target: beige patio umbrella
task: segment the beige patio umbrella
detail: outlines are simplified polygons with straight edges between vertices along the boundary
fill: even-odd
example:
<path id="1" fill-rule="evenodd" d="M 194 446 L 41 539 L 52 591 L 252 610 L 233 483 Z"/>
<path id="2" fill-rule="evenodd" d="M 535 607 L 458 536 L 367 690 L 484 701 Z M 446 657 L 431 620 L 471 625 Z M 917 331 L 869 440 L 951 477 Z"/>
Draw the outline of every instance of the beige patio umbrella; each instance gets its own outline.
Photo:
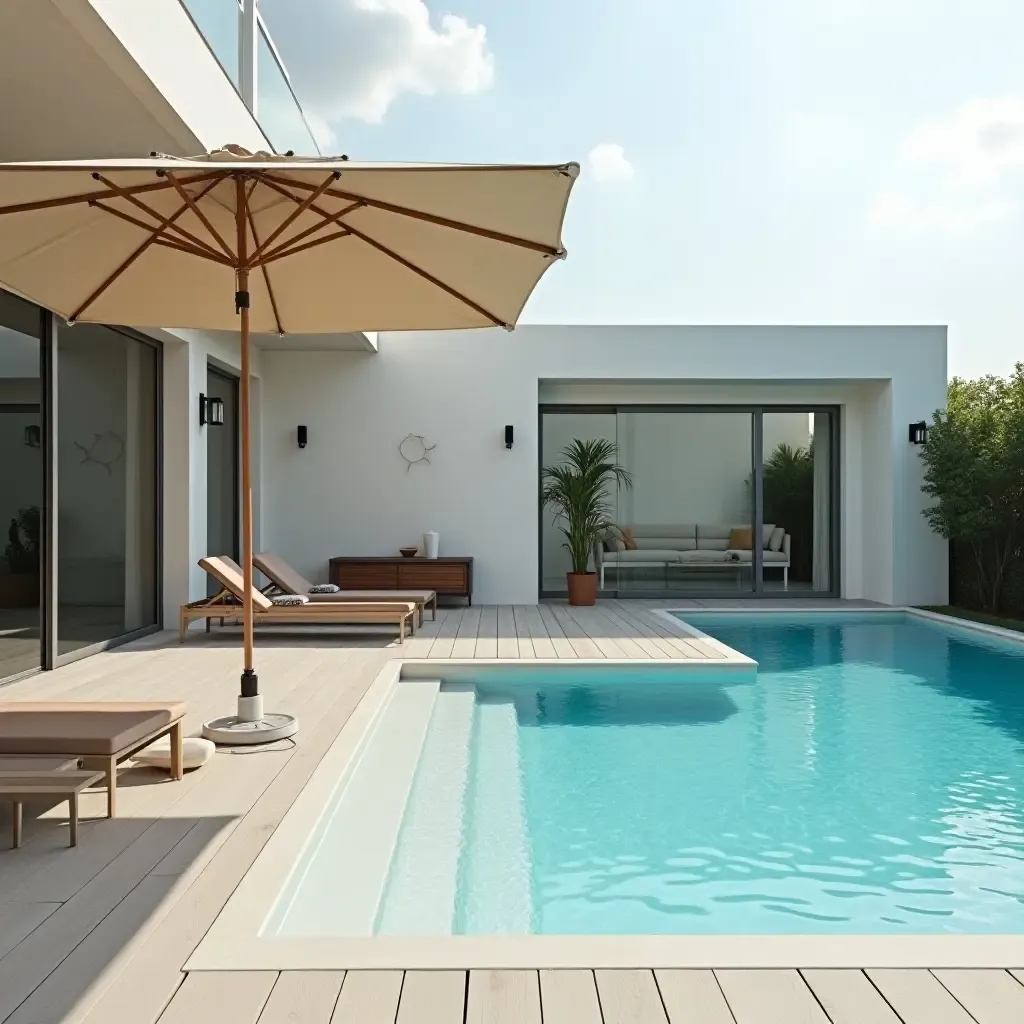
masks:
<path id="1" fill-rule="evenodd" d="M 532 166 L 500 165 L 360 164 L 338 159 L 279 157 L 230 147 L 190 160 L 155 154 L 143 159 L 0 164 L 0 284 L 73 321 L 170 328 L 241 329 L 241 447 L 244 661 L 237 715 L 210 724 L 214 737 L 253 743 L 290 734 L 297 726 L 287 715 L 264 715 L 253 659 L 252 564 L 249 331 L 305 334 L 367 330 L 423 330 L 514 326 L 539 279 L 554 261 L 565 256 L 560 230 L 578 164 Z"/>

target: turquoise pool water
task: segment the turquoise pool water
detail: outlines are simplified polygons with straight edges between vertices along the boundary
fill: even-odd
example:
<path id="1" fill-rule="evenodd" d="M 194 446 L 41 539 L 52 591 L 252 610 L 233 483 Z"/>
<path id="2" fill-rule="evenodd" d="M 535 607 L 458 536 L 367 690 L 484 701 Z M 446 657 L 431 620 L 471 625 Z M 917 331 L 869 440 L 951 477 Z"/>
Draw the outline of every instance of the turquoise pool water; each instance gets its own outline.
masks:
<path id="1" fill-rule="evenodd" d="M 687 619 L 760 663 L 757 683 L 725 687 L 708 682 L 594 687 L 581 683 L 477 687 L 463 808 L 452 930 L 457 933 L 1003 933 L 1024 931 L 1024 647 L 895 615 L 802 617 L 761 615 Z M 416 857 L 403 833 L 392 873 Z M 425 749 L 410 802 L 414 807 L 423 773 L 432 769 Z M 381 931 L 391 930 L 385 898 Z"/>

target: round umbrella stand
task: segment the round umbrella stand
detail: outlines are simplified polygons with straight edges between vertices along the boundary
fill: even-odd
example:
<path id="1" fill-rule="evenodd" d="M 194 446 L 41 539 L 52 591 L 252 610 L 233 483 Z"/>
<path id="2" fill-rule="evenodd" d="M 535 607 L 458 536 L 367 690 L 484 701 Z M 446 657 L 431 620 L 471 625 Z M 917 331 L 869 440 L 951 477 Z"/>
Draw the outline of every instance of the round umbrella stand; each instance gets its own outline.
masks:
<path id="1" fill-rule="evenodd" d="M 295 717 L 281 713 L 263 713 L 261 709 L 259 716 L 254 719 L 244 718 L 239 715 L 222 717 L 208 721 L 203 726 L 203 736 L 217 744 L 224 745 L 243 745 L 266 744 L 290 737 L 298 731 L 298 722 Z"/>

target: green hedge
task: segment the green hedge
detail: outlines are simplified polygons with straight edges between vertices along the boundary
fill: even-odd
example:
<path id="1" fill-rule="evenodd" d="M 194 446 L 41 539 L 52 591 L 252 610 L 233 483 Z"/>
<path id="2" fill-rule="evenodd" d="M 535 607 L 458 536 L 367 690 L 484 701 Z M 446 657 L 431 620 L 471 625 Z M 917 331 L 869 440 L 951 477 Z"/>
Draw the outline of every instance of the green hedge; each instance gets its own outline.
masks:
<path id="1" fill-rule="evenodd" d="M 963 608 L 981 610 L 982 605 L 978 595 L 976 581 L 976 570 L 973 555 L 969 547 L 953 542 L 951 546 L 950 573 L 950 603 Z M 999 613 L 1016 618 L 1024 618 L 1024 552 L 1020 553 L 1008 564 Z"/>

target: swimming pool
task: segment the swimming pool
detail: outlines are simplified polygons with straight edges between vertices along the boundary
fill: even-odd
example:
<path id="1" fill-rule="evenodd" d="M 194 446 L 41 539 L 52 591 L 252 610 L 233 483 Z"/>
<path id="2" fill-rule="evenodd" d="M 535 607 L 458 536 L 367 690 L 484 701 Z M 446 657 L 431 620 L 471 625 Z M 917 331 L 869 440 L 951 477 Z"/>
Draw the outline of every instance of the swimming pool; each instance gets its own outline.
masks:
<path id="1" fill-rule="evenodd" d="M 712 670 L 664 663 L 542 665 L 407 663 L 378 679 L 194 955 L 189 969 L 411 966 L 627 966 L 638 963 L 757 966 L 858 966 L 970 966 L 1019 961 L 1024 920 L 1024 643 L 902 613 L 792 614 L 760 612 L 738 615 L 686 614 L 687 623 L 748 658 Z M 743 936 L 774 935 L 772 946 L 742 945 Z"/>

